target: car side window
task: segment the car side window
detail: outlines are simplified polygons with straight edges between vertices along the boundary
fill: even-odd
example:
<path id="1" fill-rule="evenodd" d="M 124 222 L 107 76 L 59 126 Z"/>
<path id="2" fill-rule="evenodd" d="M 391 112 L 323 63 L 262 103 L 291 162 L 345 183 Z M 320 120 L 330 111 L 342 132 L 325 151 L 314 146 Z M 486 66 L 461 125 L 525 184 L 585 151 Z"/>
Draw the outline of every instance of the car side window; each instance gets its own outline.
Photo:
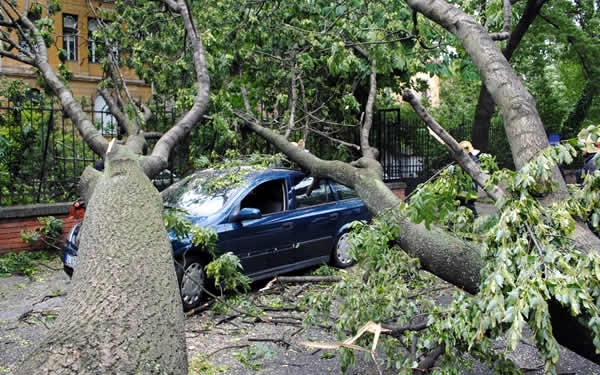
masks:
<path id="1" fill-rule="evenodd" d="M 306 177 L 299 182 L 294 186 L 294 190 L 296 202 L 296 208 L 303 208 L 334 201 L 332 192 L 326 180 L 320 180 L 316 182 L 312 177 Z"/>
<path id="2" fill-rule="evenodd" d="M 357 192 L 353 189 L 344 185 L 337 183 L 333 183 L 334 190 L 336 191 L 339 200 L 357 198 L 358 196 Z"/>
<path id="3" fill-rule="evenodd" d="M 240 205 L 240 209 L 247 208 L 256 208 L 260 210 L 262 215 L 280 212 L 285 210 L 284 198 L 285 188 L 284 180 L 272 180 L 274 181 L 269 181 L 262 184 L 253 189 L 242 201 Z"/>

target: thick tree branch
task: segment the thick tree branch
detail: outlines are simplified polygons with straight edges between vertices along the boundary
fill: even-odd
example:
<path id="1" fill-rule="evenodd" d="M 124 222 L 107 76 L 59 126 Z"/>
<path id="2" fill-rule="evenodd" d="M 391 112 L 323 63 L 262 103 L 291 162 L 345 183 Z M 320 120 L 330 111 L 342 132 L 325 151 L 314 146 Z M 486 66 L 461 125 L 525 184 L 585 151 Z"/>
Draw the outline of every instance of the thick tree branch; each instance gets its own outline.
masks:
<path id="1" fill-rule="evenodd" d="M 476 162 L 472 160 L 455 139 L 432 118 L 421 104 L 412 91 L 406 89 L 403 94 L 403 100 L 411 104 L 415 111 L 423 120 L 428 128 L 430 129 L 443 140 L 445 146 L 453 157 L 477 184 L 483 188 L 487 188 L 486 193 L 496 201 L 500 199 L 504 193 L 500 187 L 496 186 L 487 187 L 487 183 L 489 177 L 480 167 Z"/>
<path id="2" fill-rule="evenodd" d="M 196 34 L 193 18 L 188 8 L 182 0 L 176 2 L 169 0 L 163 0 L 164 3 L 182 16 L 184 27 L 188 35 L 193 59 L 196 72 L 197 88 L 196 96 L 191 109 L 168 131 L 161 138 L 155 146 L 150 156 L 142 160 L 142 166 L 147 175 L 152 176 L 164 169 L 168 166 L 168 161 L 169 155 L 174 146 L 184 139 L 201 120 L 208 106 L 210 82 L 204 49 L 200 36 Z"/>
<path id="3" fill-rule="evenodd" d="M 474 124 L 472 132 L 472 143 L 486 153 L 488 151 L 489 139 L 489 129 L 492 116 L 494 111 L 495 103 L 484 85 L 481 86 L 477 106 L 475 111 Z M 515 52 L 524 36 L 535 19 L 539 14 L 541 7 L 545 4 L 547 0 L 528 0 L 524 11 L 517 25 L 511 34 L 505 47 L 502 52 L 509 62 L 514 52 Z"/>
<path id="4" fill-rule="evenodd" d="M 289 118 L 287 128 L 285 134 L 285 138 L 288 139 L 294 129 L 295 125 L 295 116 L 297 100 L 297 86 L 296 65 L 295 56 L 292 56 L 291 62 L 290 81 L 290 93 L 291 99 L 288 99 L 288 106 Z"/>
<path id="5" fill-rule="evenodd" d="M 520 168 L 526 163 L 538 156 L 543 149 L 549 146 L 545 130 L 536 108 L 535 101 L 526 89 L 506 59 L 498 49 L 483 27 L 460 9 L 442 0 L 407 0 L 408 5 L 413 9 L 420 12 L 455 35 L 466 51 L 470 55 L 482 78 L 484 84 L 490 93 L 502 115 L 507 136 L 511 149 L 516 168 Z M 549 199 L 560 200 L 568 195 L 566 184 L 559 170 L 556 166 L 553 171 L 553 178 L 558 184 L 558 190 L 551 195 Z M 522 136 L 524 132 L 536 135 L 528 137 Z"/>
<path id="6" fill-rule="evenodd" d="M 369 136 L 373 123 L 373 113 L 377 88 L 377 74 L 376 61 L 374 58 L 371 64 L 371 70 L 369 84 L 369 92 L 365 112 L 364 122 L 361 127 L 361 134 L 360 138 L 362 153 L 364 157 L 376 160 L 379 154 L 378 150 L 370 146 L 369 141 Z"/>
<path id="7" fill-rule="evenodd" d="M 33 64 L 39 71 L 48 85 L 59 99 L 66 113 L 78 129 L 83 139 L 97 155 L 103 157 L 108 143 L 94 126 L 85 113 L 78 102 L 74 98 L 70 90 L 64 85 L 48 62 L 48 52 L 44 41 L 41 35 L 35 26 L 28 18 L 20 16 L 20 21 L 26 29 L 31 31 L 36 41 L 35 55 Z"/>

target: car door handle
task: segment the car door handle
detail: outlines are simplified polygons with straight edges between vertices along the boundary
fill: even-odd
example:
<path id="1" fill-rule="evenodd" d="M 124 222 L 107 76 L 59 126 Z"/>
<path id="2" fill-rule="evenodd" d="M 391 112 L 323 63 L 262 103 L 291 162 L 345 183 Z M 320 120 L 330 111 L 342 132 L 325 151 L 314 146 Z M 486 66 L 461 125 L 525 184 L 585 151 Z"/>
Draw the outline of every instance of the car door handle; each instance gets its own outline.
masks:
<path id="1" fill-rule="evenodd" d="M 329 220 L 332 221 L 337 220 L 339 216 L 339 214 L 338 213 L 334 213 L 329 215 Z"/>
<path id="2" fill-rule="evenodd" d="M 282 227 L 287 230 L 289 230 L 293 228 L 294 226 L 294 224 L 290 222 L 282 224 Z"/>

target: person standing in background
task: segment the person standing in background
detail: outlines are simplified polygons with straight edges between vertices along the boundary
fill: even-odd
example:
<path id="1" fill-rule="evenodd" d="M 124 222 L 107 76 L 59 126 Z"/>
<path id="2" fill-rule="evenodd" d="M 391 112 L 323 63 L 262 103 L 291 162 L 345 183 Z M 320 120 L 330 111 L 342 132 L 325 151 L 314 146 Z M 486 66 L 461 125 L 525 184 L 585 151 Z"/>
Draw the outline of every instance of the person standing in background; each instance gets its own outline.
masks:
<path id="1" fill-rule="evenodd" d="M 477 194 L 478 188 L 477 184 L 467 175 L 468 179 L 467 178 L 460 184 L 459 188 L 458 199 L 462 205 L 466 207 L 472 211 L 474 218 L 478 218 L 478 214 L 475 206 L 475 202 L 477 198 Z M 480 162 L 478 155 L 480 154 L 480 150 L 474 148 L 470 141 L 465 140 L 458 143 L 463 149 L 471 158 L 475 162 L 479 164 Z"/>

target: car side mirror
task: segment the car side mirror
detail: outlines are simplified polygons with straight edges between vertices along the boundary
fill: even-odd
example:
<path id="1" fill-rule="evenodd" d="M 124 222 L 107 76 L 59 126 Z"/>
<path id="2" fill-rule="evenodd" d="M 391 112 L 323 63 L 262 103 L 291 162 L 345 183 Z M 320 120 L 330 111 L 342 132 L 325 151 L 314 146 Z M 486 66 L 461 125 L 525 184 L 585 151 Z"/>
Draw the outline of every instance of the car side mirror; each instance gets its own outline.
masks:
<path id="1" fill-rule="evenodd" d="M 260 209 L 254 208 L 244 208 L 240 210 L 238 211 L 240 212 L 235 213 L 230 216 L 230 222 L 240 222 L 245 220 L 256 219 L 260 218 L 262 214 L 261 213 Z"/>

